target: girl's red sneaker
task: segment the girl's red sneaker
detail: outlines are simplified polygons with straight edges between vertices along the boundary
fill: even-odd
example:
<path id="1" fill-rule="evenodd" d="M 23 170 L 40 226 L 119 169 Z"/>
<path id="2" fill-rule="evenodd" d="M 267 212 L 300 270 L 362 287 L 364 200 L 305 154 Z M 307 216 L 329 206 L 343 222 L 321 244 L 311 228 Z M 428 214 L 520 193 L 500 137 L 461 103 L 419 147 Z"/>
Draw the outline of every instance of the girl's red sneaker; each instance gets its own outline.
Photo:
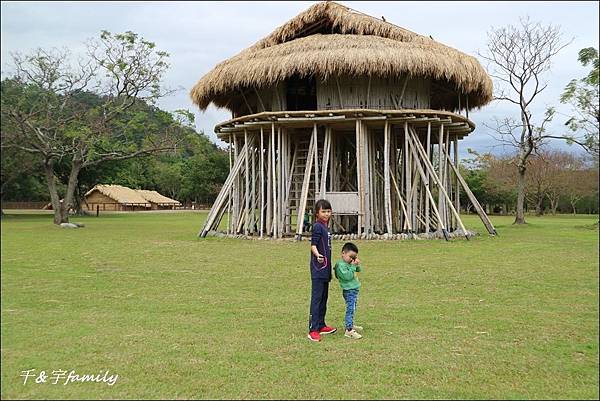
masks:
<path id="1" fill-rule="evenodd" d="M 319 342 L 317 341 L 321 341 L 321 337 L 318 331 L 313 331 L 308 334 L 308 338 L 312 341 Z"/>
<path id="2" fill-rule="evenodd" d="M 337 330 L 338 329 L 328 326 L 324 326 L 324 327 L 320 329 L 319 333 L 322 334 L 332 334 L 336 332 Z"/>

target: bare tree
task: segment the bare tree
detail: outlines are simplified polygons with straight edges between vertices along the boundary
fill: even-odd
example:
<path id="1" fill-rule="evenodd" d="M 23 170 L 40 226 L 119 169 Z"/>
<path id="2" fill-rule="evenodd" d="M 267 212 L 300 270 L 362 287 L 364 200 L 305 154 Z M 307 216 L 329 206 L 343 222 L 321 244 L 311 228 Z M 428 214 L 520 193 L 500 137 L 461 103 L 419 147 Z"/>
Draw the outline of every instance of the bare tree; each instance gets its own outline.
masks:
<path id="1" fill-rule="evenodd" d="M 543 26 L 539 23 L 534 23 L 527 18 L 521 18 L 518 26 L 511 25 L 491 30 L 488 34 L 487 52 L 479 55 L 488 61 L 491 76 L 499 83 L 495 99 L 513 104 L 520 114 L 520 121 L 511 117 L 496 120 L 496 127 L 489 127 L 496 132 L 495 137 L 500 143 L 515 148 L 517 155 L 515 162 L 517 170 L 517 202 L 515 224 L 525 224 L 524 208 L 526 189 L 526 172 L 529 158 L 549 136 L 546 132 L 546 124 L 551 121 L 556 111 L 550 107 L 538 123 L 531 113 L 532 102 L 546 89 L 548 84 L 542 78 L 550 68 L 552 58 L 569 43 L 562 42 L 560 28 L 553 26 Z"/>
<path id="2" fill-rule="evenodd" d="M 157 153 L 173 149 L 179 121 L 164 127 L 155 128 L 149 127 L 143 135 L 133 134 L 122 121 L 123 115 L 134 110 L 136 103 L 154 104 L 157 99 L 171 92 L 161 87 L 162 77 L 168 68 L 167 53 L 155 50 L 155 44 L 145 40 L 132 32 L 114 35 L 104 30 L 98 40 L 90 40 L 87 44 L 88 54 L 72 64 L 69 50 L 50 50 L 39 49 L 28 55 L 12 54 L 14 72 L 11 77 L 2 81 L 1 117 L 10 120 L 10 129 L 2 129 L 2 147 L 13 147 L 37 155 L 43 167 L 54 212 L 54 224 L 68 222 L 68 211 L 74 204 L 74 197 L 80 170 L 110 160 L 120 160 Z M 57 165 L 65 162 L 71 164 L 64 200 L 61 203 L 57 187 Z"/>

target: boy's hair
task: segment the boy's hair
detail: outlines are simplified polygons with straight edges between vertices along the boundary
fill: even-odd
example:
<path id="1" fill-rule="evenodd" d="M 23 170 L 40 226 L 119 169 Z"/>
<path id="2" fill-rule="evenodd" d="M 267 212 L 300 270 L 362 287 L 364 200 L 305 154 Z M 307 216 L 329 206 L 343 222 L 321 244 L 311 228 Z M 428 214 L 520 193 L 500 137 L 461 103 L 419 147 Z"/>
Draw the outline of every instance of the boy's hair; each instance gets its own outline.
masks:
<path id="1" fill-rule="evenodd" d="M 356 245 L 354 243 L 348 242 L 344 244 L 342 248 L 342 252 L 347 252 L 351 251 L 357 253 L 358 253 L 358 249 Z"/>
<path id="2" fill-rule="evenodd" d="M 332 209 L 330 202 L 325 199 L 320 199 L 315 203 L 314 210 L 314 215 L 317 216 L 319 210 L 326 209 Z"/>

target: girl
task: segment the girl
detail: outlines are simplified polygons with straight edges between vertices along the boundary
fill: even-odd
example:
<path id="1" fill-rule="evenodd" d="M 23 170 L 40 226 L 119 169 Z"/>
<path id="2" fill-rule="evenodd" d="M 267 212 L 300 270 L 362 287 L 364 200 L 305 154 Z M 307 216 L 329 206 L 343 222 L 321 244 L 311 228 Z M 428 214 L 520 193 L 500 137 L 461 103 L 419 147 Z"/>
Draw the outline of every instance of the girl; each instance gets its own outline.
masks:
<path id="1" fill-rule="evenodd" d="M 311 242 L 311 252 L 310 269 L 312 285 L 309 322 L 309 331 L 308 338 L 312 341 L 321 341 L 321 335 L 335 333 L 336 329 L 325 324 L 326 304 L 327 304 L 329 283 L 332 277 L 331 256 L 331 235 L 328 229 L 328 222 L 332 213 L 331 204 L 326 200 L 322 199 L 315 202 L 315 221 L 313 228 Z"/>

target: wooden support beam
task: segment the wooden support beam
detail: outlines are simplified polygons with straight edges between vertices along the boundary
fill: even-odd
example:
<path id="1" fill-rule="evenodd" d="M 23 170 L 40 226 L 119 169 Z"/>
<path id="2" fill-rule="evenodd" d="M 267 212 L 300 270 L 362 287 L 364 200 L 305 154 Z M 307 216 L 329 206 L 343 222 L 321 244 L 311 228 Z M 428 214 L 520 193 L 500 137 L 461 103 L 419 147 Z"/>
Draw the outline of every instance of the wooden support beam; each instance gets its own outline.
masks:
<path id="1" fill-rule="evenodd" d="M 275 125 L 276 124 L 272 123 L 271 128 L 271 149 L 272 165 L 271 165 L 273 178 L 272 183 L 272 191 L 273 201 L 272 199 L 273 206 L 272 231 L 273 237 L 276 237 L 278 216 L 277 199 L 277 185 L 276 162 L 276 152 L 275 129 Z M 271 227 L 270 230 L 271 233 Z"/>
<path id="2" fill-rule="evenodd" d="M 259 204 L 260 214 L 260 223 L 259 230 L 261 239 L 263 237 L 264 229 L 264 214 L 265 202 L 264 179 L 264 157 L 263 153 L 264 147 L 264 131 L 262 126 L 260 132 L 260 153 L 259 158 L 260 170 L 260 200 Z"/>
<path id="3" fill-rule="evenodd" d="M 390 125 L 386 120 L 384 128 L 384 196 L 385 225 L 387 235 L 392 234 L 392 221 L 391 210 L 392 212 L 390 193 L 390 171 L 389 167 L 390 139 Z"/>
<path id="4" fill-rule="evenodd" d="M 254 114 L 254 113 L 249 103 L 248 102 L 243 90 L 240 90 L 240 92 L 246 105 L 247 106 L 250 113 L 250 114 Z"/>
<path id="5" fill-rule="evenodd" d="M 214 221 L 219 213 L 222 206 L 227 199 L 230 188 L 234 181 L 237 177 L 243 164 L 245 163 L 245 149 L 242 149 L 241 156 L 237 158 L 233 167 L 229 174 L 210 211 L 207 217 L 207 219 L 203 228 L 199 233 L 199 237 L 205 237 L 207 232 L 212 228 Z"/>
<path id="6" fill-rule="evenodd" d="M 442 193 L 451 210 L 454 214 L 467 240 L 469 239 L 466 229 L 460 217 L 446 191 L 440 179 L 433 170 L 433 166 L 426 158 L 426 154 L 414 132 L 411 132 L 413 144 L 416 144 L 416 154 L 421 156 L 421 157 L 425 162 L 425 166 L 431 170 L 432 170 L 432 176 L 434 180 L 437 184 L 439 189 Z"/>
<path id="7" fill-rule="evenodd" d="M 244 130 L 245 156 L 245 185 L 244 189 L 245 203 L 244 230 L 244 234 L 248 236 L 249 230 L 249 223 L 250 201 L 250 184 L 249 177 L 250 173 L 249 164 L 249 147 L 248 135 L 247 130 Z"/>
<path id="8" fill-rule="evenodd" d="M 231 202 L 232 196 L 232 191 L 230 188 L 229 193 L 229 197 L 227 203 L 228 222 L 228 226 L 227 233 L 231 235 L 232 229 L 232 213 L 231 215 L 232 209 L 232 200 Z M 232 143 L 232 137 L 230 134 L 229 137 L 228 149 L 229 161 L 229 171 L 231 171 L 233 166 L 232 149 L 233 144 Z"/>
<path id="9" fill-rule="evenodd" d="M 325 133 L 323 152 L 323 160 L 320 185 L 319 197 L 322 199 L 325 197 L 326 189 L 326 183 L 328 168 L 330 152 L 331 142 L 331 128 L 326 126 Z"/>
<path id="10" fill-rule="evenodd" d="M 413 214 L 412 193 L 411 195 L 412 187 L 412 176 L 411 155 L 409 149 L 408 126 L 408 122 L 405 121 L 404 124 L 404 161 L 405 183 L 405 198 L 407 206 L 407 220 L 410 221 L 410 226 L 412 227 L 413 219 Z M 411 227 L 408 231 L 412 231 Z"/>
<path id="11" fill-rule="evenodd" d="M 450 162 L 450 166 L 453 170 L 455 174 L 462 186 L 469 199 L 475 208 L 479 216 L 486 228 L 489 234 L 497 235 L 496 229 L 494 227 L 491 221 L 478 201 L 468 186 L 468 185 L 460 173 L 457 167 L 456 167 Z"/>
<path id="12" fill-rule="evenodd" d="M 429 234 L 431 224 L 430 221 L 430 211 L 429 213 L 430 205 L 429 207 L 430 198 L 427 196 L 425 199 L 425 232 Z M 426 145 L 426 156 L 428 160 L 431 160 L 430 147 L 431 149 L 431 122 L 428 122 L 427 130 Z M 429 178 L 429 173 L 427 170 L 424 184 L 431 186 L 430 176 Z"/>
<path id="13" fill-rule="evenodd" d="M 259 93 L 257 89 L 255 87 L 253 88 L 256 95 L 259 103 L 262 109 L 262 111 L 266 111 L 266 109 Z"/>
<path id="14" fill-rule="evenodd" d="M 357 190 L 359 197 L 359 207 L 358 218 L 357 235 L 361 235 L 363 224 L 364 226 L 364 184 L 362 179 L 361 170 L 362 161 L 361 160 L 362 156 L 360 142 L 361 144 L 360 125 L 360 120 L 356 119 L 355 122 L 355 145 L 356 157 L 355 155 L 356 165 Z"/>
<path id="15" fill-rule="evenodd" d="M 302 238 L 303 225 L 304 217 L 308 195 L 310 176 L 312 168 L 313 158 L 313 154 L 315 150 L 314 142 L 316 142 L 317 138 L 317 124 L 315 123 L 313 127 L 313 131 L 310 142 L 309 146 L 309 150 L 306 161 L 307 165 L 306 165 L 304 174 L 300 201 L 300 205 L 297 212 L 297 218 L 296 239 L 299 240 Z"/>

